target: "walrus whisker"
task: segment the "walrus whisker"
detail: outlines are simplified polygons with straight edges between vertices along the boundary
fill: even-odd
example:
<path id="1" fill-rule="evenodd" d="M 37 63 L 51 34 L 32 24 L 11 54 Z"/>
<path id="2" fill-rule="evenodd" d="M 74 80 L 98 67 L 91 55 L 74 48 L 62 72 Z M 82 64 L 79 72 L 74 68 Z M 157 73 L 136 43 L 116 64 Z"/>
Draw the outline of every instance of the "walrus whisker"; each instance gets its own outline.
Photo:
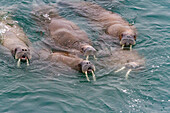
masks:
<path id="1" fill-rule="evenodd" d="M 130 45 L 130 51 L 132 51 L 132 45 Z"/>
<path id="2" fill-rule="evenodd" d="M 29 60 L 27 58 L 27 66 L 29 66 Z"/>
<path id="3" fill-rule="evenodd" d="M 20 66 L 21 59 L 19 58 L 17 62 L 17 67 L 21 67 Z"/>
<path id="4" fill-rule="evenodd" d="M 129 69 L 127 72 L 125 77 L 126 77 L 127 80 L 128 76 L 132 70 L 133 69 Z"/>
<path id="5" fill-rule="evenodd" d="M 87 61 L 89 59 L 89 55 L 87 55 L 86 58 Z"/>
<path id="6" fill-rule="evenodd" d="M 95 76 L 94 71 L 92 71 L 93 80 L 96 81 L 96 77 Z"/>
<path id="7" fill-rule="evenodd" d="M 123 67 L 119 69 L 116 71 L 114 72 L 116 73 L 121 71 L 126 68 L 125 67 L 124 65 Z"/>
<path id="8" fill-rule="evenodd" d="M 85 74 L 87 81 L 90 81 L 86 70 Z"/>
<path id="9" fill-rule="evenodd" d="M 122 45 L 122 49 L 124 49 L 124 46 L 126 45 Z"/>

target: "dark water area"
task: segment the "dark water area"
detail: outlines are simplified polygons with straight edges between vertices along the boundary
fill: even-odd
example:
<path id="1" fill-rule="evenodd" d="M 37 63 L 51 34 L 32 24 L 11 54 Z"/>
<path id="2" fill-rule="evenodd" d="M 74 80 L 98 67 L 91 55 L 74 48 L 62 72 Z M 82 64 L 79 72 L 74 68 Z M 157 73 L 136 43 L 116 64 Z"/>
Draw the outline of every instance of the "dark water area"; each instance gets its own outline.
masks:
<path id="1" fill-rule="evenodd" d="M 129 75 L 128 79 L 125 79 L 126 70 L 124 70 L 118 73 L 115 73 L 115 65 L 109 68 L 108 65 L 104 65 L 108 68 L 103 68 L 97 64 L 100 62 L 90 59 L 96 66 L 96 72 L 95 72 L 97 81 L 87 82 L 84 75 L 60 63 L 54 63 L 47 61 L 43 61 L 36 59 L 32 60 L 30 66 L 28 67 L 21 63 L 21 68 L 17 68 L 16 62 L 6 48 L 0 46 L 1 51 L 0 58 L 0 112 L 19 113 L 62 113 L 66 112 L 77 113 L 81 112 L 84 113 L 103 113 L 132 112 L 136 113 L 140 112 L 155 113 L 162 113 L 160 112 L 168 113 L 170 110 L 170 52 L 170 7 L 170 0 L 159 1 L 161 0 L 87 0 L 98 4 L 108 10 L 119 14 L 130 23 L 136 26 L 138 33 L 137 44 L 132 48 L 136 51 L 145 59 L 145 68 L 138 71 L 132 71 Z M 40 43 L 45 40 L 46 36 L 45 30 L 39 25 L 35 21 L 32 17 L 32 12 L 35 7 L 47 4 L 54 5 L 61 16 L 75 23 L 83 30 L 86 31 L 89 37 L 96 46 L 99 42 L 98 39 L 102 33 L 99 29 L 90 23 L 88 19 L 79 15 L 74 10 L 60 4 L 56 4 L 61 1 L 59 0 L 1 0 L 0 5 L 0 10 L 12 13 L 12 18 L 16 21 L 18 21 L 19 26 L 23 28 L 26 34 L 32 43 L 34 50 L 45 47 Z M 66 0 L 69 2 L 82 1 L 84 0 Z M 115 49 L 114 45 L 111 49 Z M 97 60 L 102 60 L 102 57 Z M 107 48 L 105 45 L 103 48 Z"/>

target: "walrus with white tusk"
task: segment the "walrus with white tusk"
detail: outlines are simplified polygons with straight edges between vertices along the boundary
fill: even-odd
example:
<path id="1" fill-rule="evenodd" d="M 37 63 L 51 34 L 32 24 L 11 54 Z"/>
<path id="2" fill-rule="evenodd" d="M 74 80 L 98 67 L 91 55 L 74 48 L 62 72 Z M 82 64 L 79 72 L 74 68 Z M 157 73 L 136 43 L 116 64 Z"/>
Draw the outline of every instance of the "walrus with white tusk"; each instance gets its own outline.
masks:
<path id="1" fill-rule="evenodd" d="M 85 56 L 87 61 L 89 56 L 90 55 L 94 56 L 96 52 L 95 48 L 92 47 L 92 43 L 90 39 L 88 37 L 86 33 L 82 30 L 74 23 L 70 21 L 65 19 L 58 15 L 54 8 L 50 9 L 46 8 L 47 9 L 42 9 L 39 11 L 37 11 L 35 15 L 39 16 L 40 17 L 44 18 L 48 21 L 44 21 L 46 22 L 47 31 L 48 29 L 50 36 L 54 41 L 54 43 L 58 46 L 63 47 L 63 48 L 76 51 L 79 55 L 82 54 Z M 40 19 L 41 23 L 44 23 L 43 19 Z"/>
<path id="2" fill-rule="evenodd" d="M 20 67 L 20 63 L 22 62 L 26 62 L 28 67 L 29 65 L 29 61 L 31 58 L 30 50 L 29 48 L 30 42 L 29 40 L 22 29 L 18 26 L 16 21 L 12 20 L 9 16 L 9 15 L 3 12 L 0 13 L 1 14 L 0 17 L 1 15 L 0 22 L 0 43 L 5 47 L 9 49 L 16 60 L 18 60 L 17 62 L 17 66 Z"/>
<path id="3" fill-rule="evenodd" d="M 78 3 L 63 3 L 64 4 L 68 5 L 76 10 L 77 12 L 78 13 L 88 18 L 97 25 L 99 25 L 99 27 L 102 27 L 106 34 L 110 35 L 112 38 L 117 39 L 115 38 L 119 39 L 119 42 L 122 47 L 123 50 L 126 47 L 131 49 L 129 50 L 132 50 L 132 46 L 136 44 L 136 40 L 137 32 L 135 27 L 131 25 L 126 21 L 118 14 L 114 13 L 110 11 L 108 11 L 96 4 L 88 2 L 80 2 Z M 61 3 L 63 2 L 61 2 L 59 3 L 63 4 Z"/>
<path id="4" fill-rule="evenodd" d="M 131 71 L 137 71 L 145 68 L 145 58 L 144 60 L 143 56 L 139 55 L 139 53 L 137 51 L 133 50 L 131 51 L 119 49 L 113 49 L 115 50 L 111 50 L 111 54 L 112 53 L 111 55 L 109 50 L 102 51 L 104 50 L 99 51 L 98 54 L 102 55 L 106 54 L 105 56 L 107 55 L 107 57 L 103 57 L 101 60 L 98 60 L 98 64 L 103 65 L 104 65 L 105 68 L 114 68 L 115 71 L 116 69 L 115 73 L 119 73 L 118 72 L 127 70 L 125 78 L 127 79 L 129 74 L 130 74 Z"/>
<path id="5" fill-rule="evenodd" d="M 91 81 L 90 80 L 88 76 L 88 73 L 91 73 L 93 77 L 93 80 L 96 81 L 96 78 L 94 73 L 95 71 L 95 67 L 90 61 L 84 60 L 80 58 L 76 55 L 71 54 L 67 52 L 59 52 L 51 53 L 46 50 L 41 50 L 40 53 L 40 58 L 44 58 L 42 59 L 47 60 L 54 62 L 60 62 L 72 68 L 85 74 L 87 81 Z"/>

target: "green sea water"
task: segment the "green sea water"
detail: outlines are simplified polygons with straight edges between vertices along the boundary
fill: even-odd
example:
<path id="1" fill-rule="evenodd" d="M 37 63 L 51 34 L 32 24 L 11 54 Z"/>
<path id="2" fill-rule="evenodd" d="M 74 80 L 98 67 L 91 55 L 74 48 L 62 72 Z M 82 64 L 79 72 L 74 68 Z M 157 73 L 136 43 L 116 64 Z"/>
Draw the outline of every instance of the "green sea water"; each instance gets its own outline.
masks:
<path id="1" fill-rule="evenodd" d="M 136 26 L 138 33 L 137 44 L 133 49 L 137 51 L 146 59 L 146 67 L 142 70 L 135 72 L 131 72 L 128 79 L 124 79 L 125 72 L 117 73 L 115 75 L 114 70 L 100 70 L 97 66 L 96 75 L 97 82 L 87 82 L 84 75 L 61 64 L 52 63 L 47 61 L 42 61 L 35 59 L 32 60 L 30 65 L 28 68 L 23 64 L 20 69 L 16 67 L 16 62 L 6 48 L 0 46 L 1 51 L 0 58 L 0 112 L 15 113 L 81 113 L 129 113 L 147 113 L 166 113 L 170 112 L 170 35 L 170 0 L 95 0 L 91 1 L 100 5 L 108 10 L 118 13 L 130 23 Z M 42 4 L 54 4 L 58 10 L 60 15 L 71 21 L 75 22 L 79 27 L 87 32 L 89 37 L 96 43 L 101 32 L 91 26 L 87 19 L 77 14 L 71 9 L 65 6 L 57 5 L 56 4 L 61 0 L 0 0 L 0 9 L 11 13 L 14 20 L 18 21 L 18 24 L 22 27 L 32 43 L 34 48 L 42 48 L 41 42 L 45 39 L 44 30 L 39 26 L 36 23 L 32 18 L 31 14 L 34 6 L 39 6 Z M 68 2 L 77 1 L 79 0 L 67 0 Z"/>

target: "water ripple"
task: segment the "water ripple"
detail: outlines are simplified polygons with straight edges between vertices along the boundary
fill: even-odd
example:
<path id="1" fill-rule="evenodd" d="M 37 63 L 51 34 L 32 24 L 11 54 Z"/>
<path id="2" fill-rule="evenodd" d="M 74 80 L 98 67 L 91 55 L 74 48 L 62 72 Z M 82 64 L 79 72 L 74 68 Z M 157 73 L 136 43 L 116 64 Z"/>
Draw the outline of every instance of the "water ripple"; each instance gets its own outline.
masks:
<path id="1" fill-rule="evenodd" d="M 11 55 L 10 51 L 0 46 L 1 51 L 0 58 L 0 70 L 1 74 L 0 79 L 1 84 L 0 87 L 0 108 L 1 108 L 0 112 L 20 112 L 25 113 L 36 112 L 72 112 L 76 113 L 80 112 L 92 112 L 96 113 L 111 112 L 170 112 L 169 104 L 170 100 L 169 97 L 170 93 L 169 88 L 169 68 L 170 64 L 169 41 L 170 31 L 169 6 L 170 2 L 167 0 L 162 1 L 156 0 L 132 0 L 134 1 L 126 0 L 88 0 L 99 4 L 106 9 L 120 14 L 128 21 L 136 26 L 138 31 L 137 45 L 133 48 L 145 57 L 146 61 L 146 67 L 144 70 L 132 72 L 128 80 L 125 79 L 125 70 L 118 74 L 117 75 L 114 71 L 119 67 L 115 65 L 110 66 L 103 63 L 93 61 L 97 68 L 96 72 L 97 82 L 87 82 L 84 74 L 82 74 L 60 63 L 52 63 L 48 61 L 41 61 L 37 59 L 31 61 L 31 66 L 19 68 L 16 67 L 16 62 Z M 106 46 L 101 40 L 97 40 L 103 35 L 102 29 L 91 24 L 86 18 L 82 17 L 67 7 L 56 5 L 56 3 L 62 0 L 20 0 L 16 1 L 5 0 L 1 0 L 0 5 L 0 10 L 5 10 L 12 13 L 12 18 L 18 22 L 33 44 L 34 48 L 41 48 L 43 47 L 40 42 L 46 38 L 46 34 L 44 28 L 39 27 L 32 17 L 32 10 L 34 5 L 46 4 L 48 3 L 55 4 L 57 9 L 59 10 L 60 15 L 71 21 L 75 22 L 81 29 L 86 31 L 91 39 L 93 40 L 94 44 L 97 48 L 105 51 L 99 59 L 101 60 L 107 57 L 108 46 L 110 43 Z M 80 2 L 84 0 L 76 0 Z"/>

